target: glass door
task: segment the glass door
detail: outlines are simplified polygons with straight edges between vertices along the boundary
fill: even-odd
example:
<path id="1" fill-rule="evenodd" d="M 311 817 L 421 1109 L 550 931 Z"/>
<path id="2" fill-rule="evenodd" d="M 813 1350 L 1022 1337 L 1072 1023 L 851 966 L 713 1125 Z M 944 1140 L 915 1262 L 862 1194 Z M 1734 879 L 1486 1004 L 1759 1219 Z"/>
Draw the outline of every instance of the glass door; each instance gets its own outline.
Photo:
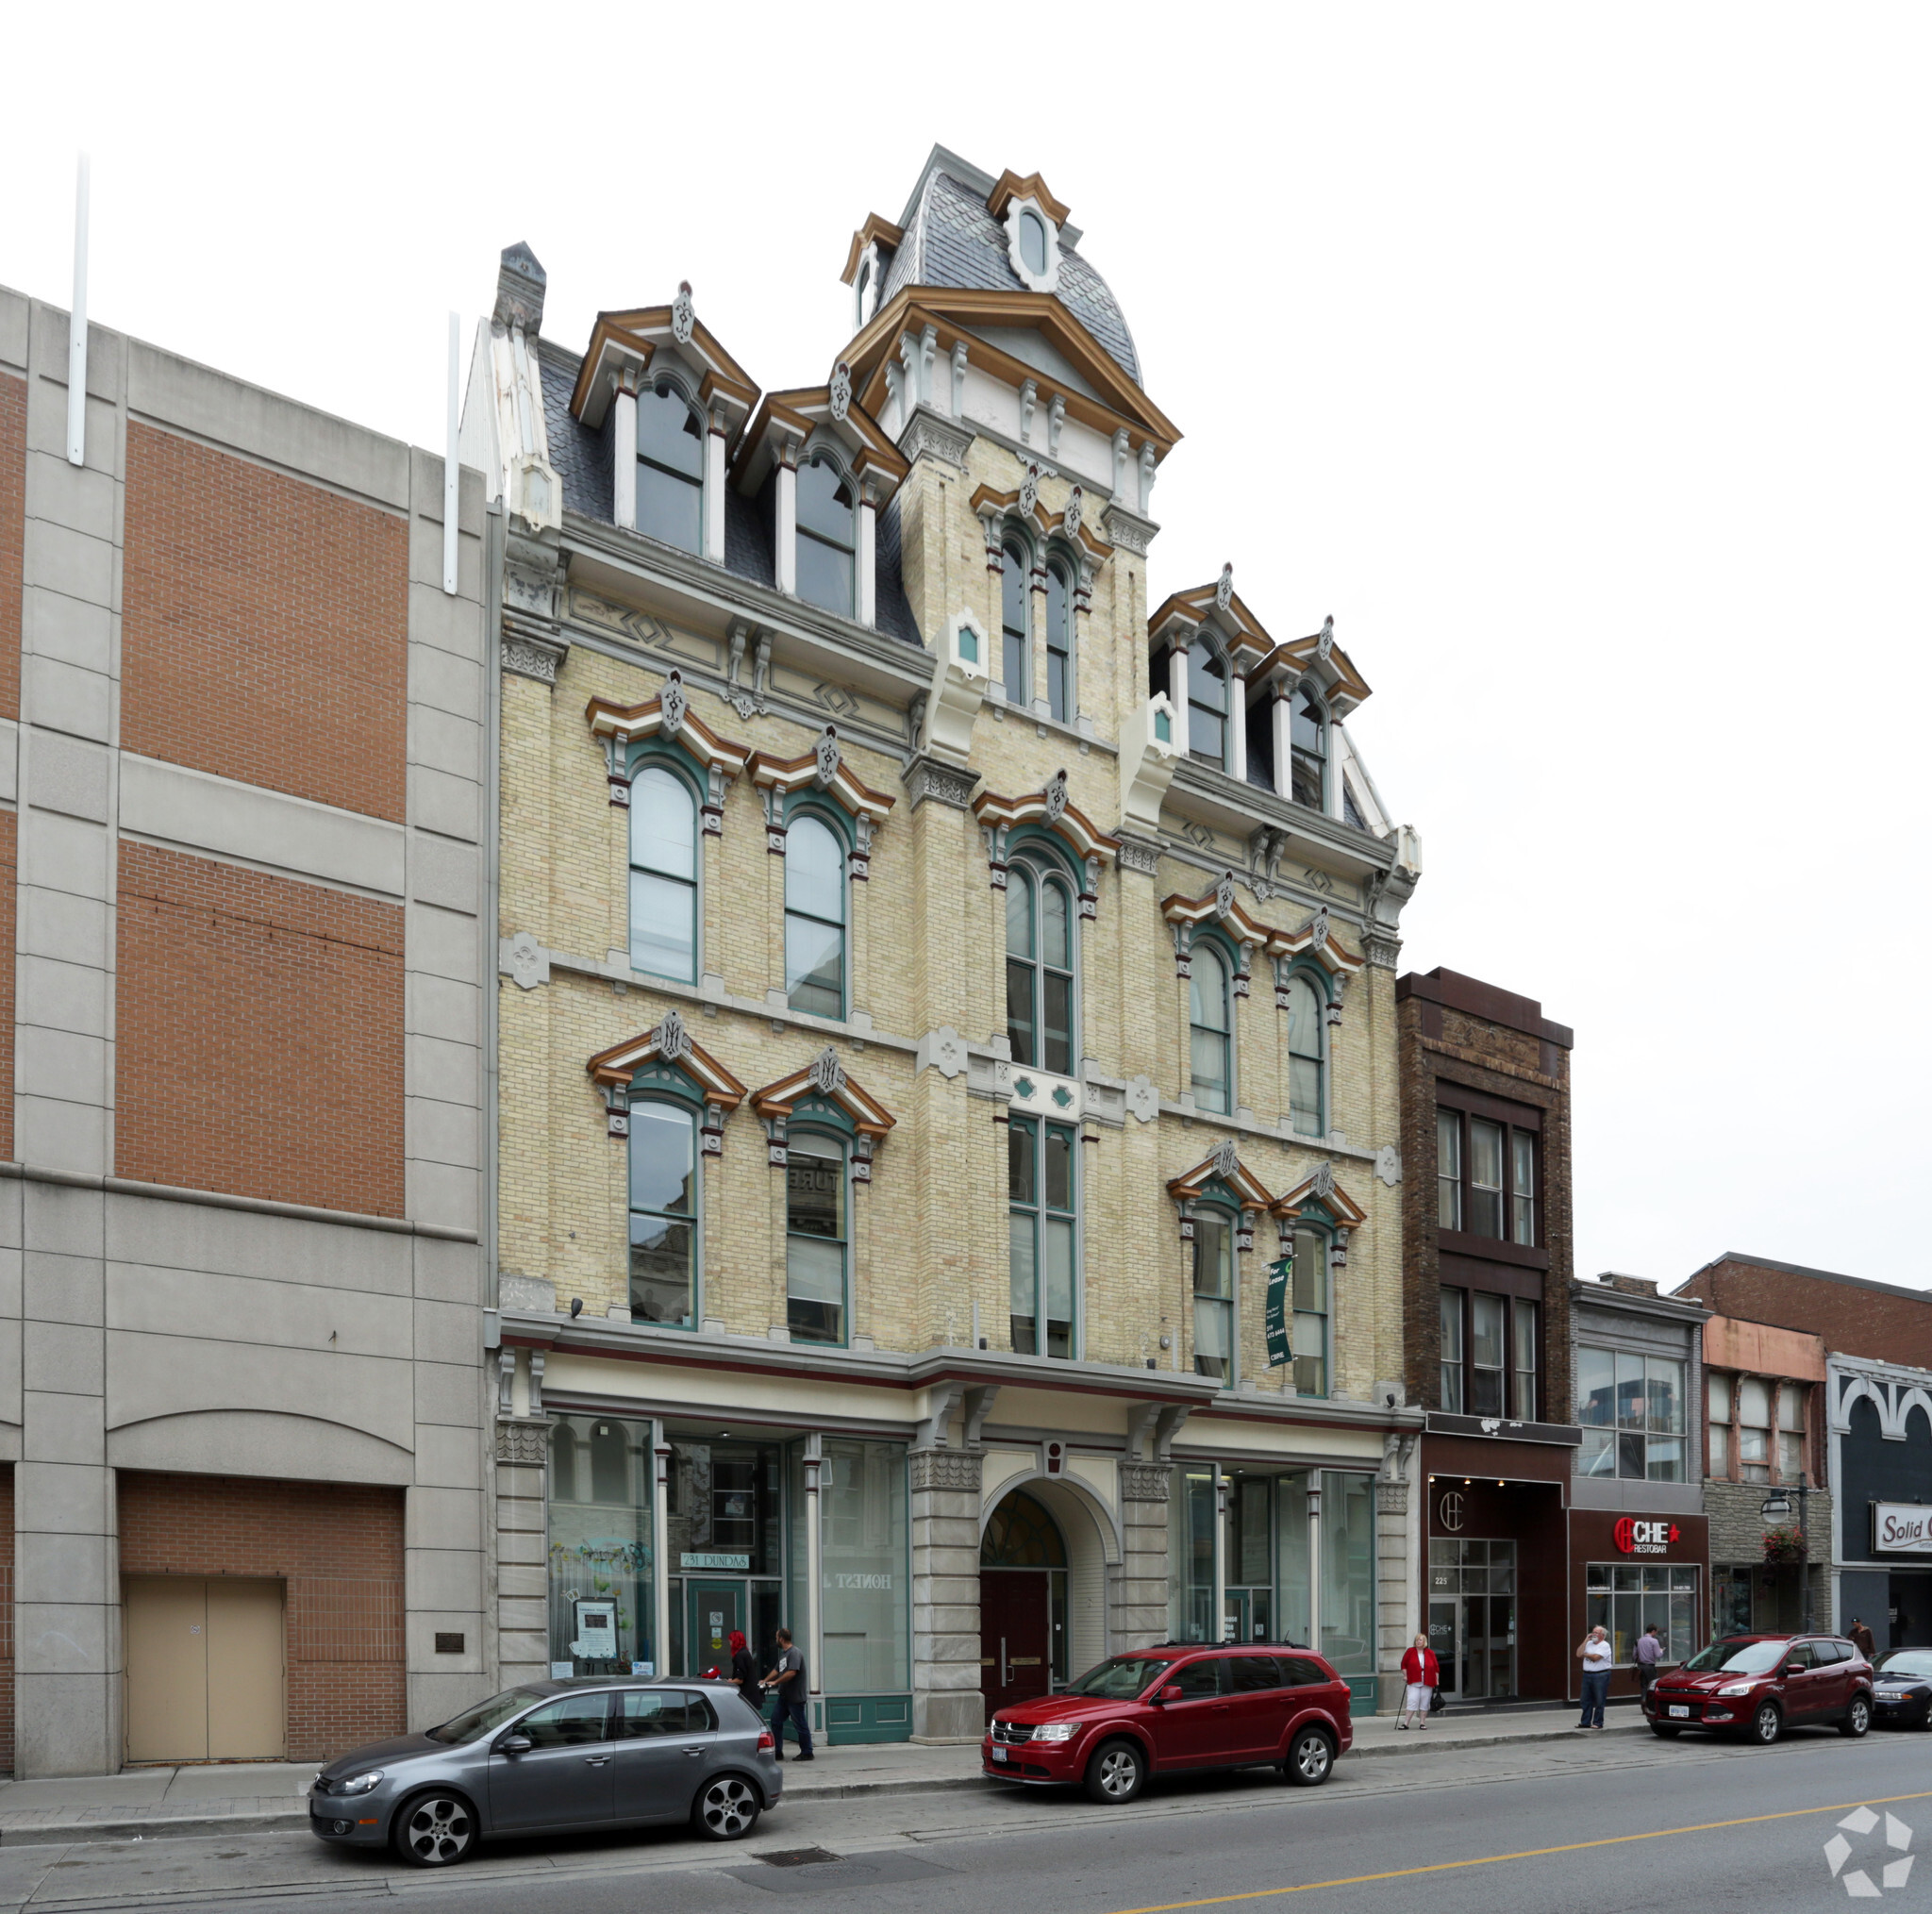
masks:
<path id="1" fill-rule="evenodd" d="M 686 1631 L 687 1659 L 685 1673 L 698 1676 L 714 1668 L 728 1679 L 731 1668 L 730 1632 L 746 1628 L 745 1585 L 741 1582 L 694 1579 L 687 1580 L 688 1623 Z"/>

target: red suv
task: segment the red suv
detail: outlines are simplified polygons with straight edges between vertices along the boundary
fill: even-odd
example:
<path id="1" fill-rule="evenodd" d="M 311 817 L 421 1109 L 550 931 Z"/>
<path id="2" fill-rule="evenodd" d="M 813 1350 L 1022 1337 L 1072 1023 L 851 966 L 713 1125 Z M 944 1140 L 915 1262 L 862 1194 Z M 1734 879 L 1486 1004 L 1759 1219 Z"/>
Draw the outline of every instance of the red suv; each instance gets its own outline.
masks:
<path id="1" fill-rule="evenodd" d="M 1221 1648 L 1170 1643 L 1112 1656 L 1053 1695 L 997 1710 L 982 1745 L 982 1771 L 991 1777 L 1031 1785 L 1082 1784 L 1092 1801 L 1123 1805 L 1139 1795 L 1150 1772 L 1162 1773 L 1257 1765 L 1280 1765 L 1291 1782 L 1307 1786 L 1321 1784 L 1352 1742 L 1349 1689 L 1321 1656 L 1288 1643 Z"/>
<path id="2" fill-rule="evenodd" d="M 1654 1684 L 1643 1706 L 1654 1734 L 1669 1739 L 1687 1727 L 1740 1733 L 1765 1746 L 1775 1742 L 1787 1726 L 1836 1725 L 1841 1734 L 1854 1738 L 1865 1736 L 1873 1717 L 1873 1670 L 1850 1640 L 1820 1635 L 1743 1635 L 1723 1638 Z"/>

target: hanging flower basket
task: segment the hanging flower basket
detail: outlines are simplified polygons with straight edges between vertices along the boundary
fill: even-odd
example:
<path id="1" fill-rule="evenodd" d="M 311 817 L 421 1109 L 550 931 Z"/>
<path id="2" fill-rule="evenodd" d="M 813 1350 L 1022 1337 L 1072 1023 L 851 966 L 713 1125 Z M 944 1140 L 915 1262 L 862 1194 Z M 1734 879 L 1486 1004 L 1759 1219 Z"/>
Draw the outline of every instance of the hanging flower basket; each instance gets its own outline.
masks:
<path id="1" fill-rule="evenodd" d="M 1765 1530 L 1762 1540 L 1764 1559 L 1769 1563 L 1793 1563 L 1803 1561 L 1807 1554 L 1806 1539 L 1802 1530 L 1794 1526 L 1780 1526 Z"/>

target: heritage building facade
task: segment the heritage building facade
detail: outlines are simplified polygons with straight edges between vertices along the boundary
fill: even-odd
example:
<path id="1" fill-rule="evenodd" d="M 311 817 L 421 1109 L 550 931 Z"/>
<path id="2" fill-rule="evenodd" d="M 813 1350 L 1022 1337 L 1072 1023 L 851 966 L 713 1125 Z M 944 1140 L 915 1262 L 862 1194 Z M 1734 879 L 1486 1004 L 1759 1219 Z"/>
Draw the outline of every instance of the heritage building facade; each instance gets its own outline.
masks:
<path id="1" fill-rule="evenodd" d="M 713 1665 L 737 1626 L 764 1657 L 781 1620 L 806 1646 L 818 1721 L 836 1739 L 976 1738 L 991 1706 L 1036 1692 L 1116 1648 L 1174 1637 L 1317 1639 L 1370 1704 L 1393 1673 L 1416 1580 L 1407 1473 L 1421 1414 L 1404 1405 L 1395 990 L 1398 916 L 1419 875 L 1414 834 L 1391 823 L 1343 724 L 1370 689 L 1329 625 L 1278 639 L 1232 584 L 1150 588 L 1154 491 L 1180 432 L 1145 389 L 1131 332 L 1062 205 L 1037 176 L 991 175 L 936 149 L 896 221 L 871 215 L 851 241 L 852 336 L 807 387 L 765 391 L 690 292 L 601 313 L 584 341 L 546 337 L 542 268 L 513 246 L 473 361 L 462 443 L 502 507 L 496 1280 L 498 1675 Z M 1272 1342 L 1268 1267 L 1287 1257 Z"/>

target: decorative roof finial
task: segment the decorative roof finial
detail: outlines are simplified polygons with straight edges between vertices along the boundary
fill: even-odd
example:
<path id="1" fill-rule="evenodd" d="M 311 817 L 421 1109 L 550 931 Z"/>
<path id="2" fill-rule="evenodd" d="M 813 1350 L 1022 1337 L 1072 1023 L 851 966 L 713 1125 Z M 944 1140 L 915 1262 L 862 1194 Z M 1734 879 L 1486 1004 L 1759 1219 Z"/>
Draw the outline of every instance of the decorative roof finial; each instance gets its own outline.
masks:
<path id="1" fill-rule="evenodd" d="M 1216 608 L 1224 613 L 1230 608 L 1233 593 L 1233 574 L 1231 561 L 1224 565 L 1215 588 L 1214 598 Z"/>
<path id="2" fill-rule="evenodd" d="M 1316 644 L 1315 656 L 1318 660 L 1326 663 L 1334 648 L 1334 619 L 1331 613 L 1325 619 Z"/>
<path id="3" fill-rule="evenodd" d="M 828 404 L 831 416 L 835 423 L 841 423 L 846 419 L 853 397 L 853 382 L 849 365 L 842 359 L 837 363 L 828 390 Z"/>
<path id="4" fill-rule="evenodd" d="M 689 344 L 692 336 L 695 321 L 691 286 L 688 280 L 680 281 L 676 298 L 672 307 L 671 327 L 674 340 L 681 346 Z"/>

